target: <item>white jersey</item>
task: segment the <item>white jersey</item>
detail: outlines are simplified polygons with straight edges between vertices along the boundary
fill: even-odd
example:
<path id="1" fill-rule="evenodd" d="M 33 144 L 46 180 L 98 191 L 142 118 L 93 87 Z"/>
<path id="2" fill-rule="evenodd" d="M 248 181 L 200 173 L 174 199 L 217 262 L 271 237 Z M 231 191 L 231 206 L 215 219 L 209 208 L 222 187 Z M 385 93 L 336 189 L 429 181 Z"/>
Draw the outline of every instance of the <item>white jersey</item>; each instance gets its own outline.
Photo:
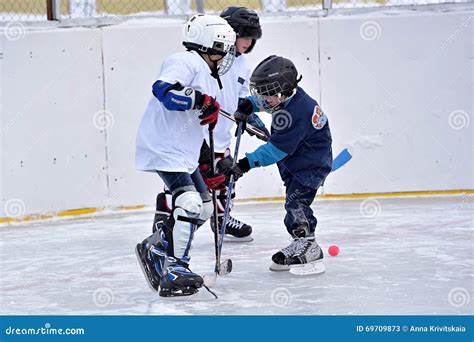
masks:
<path id="1" fill-rule="evenodd" d="M 245 55 L 241 55 L 234 59 L 233 65 L 227 73 L 221 77 L 223 88 L 219 92 L 217 99 L 222 109 L 230 113 L 234 113 L 237 109 L 239 98 L 245 98 L 249 93 L 249 84 L 250 70 L 247 64 L 247 58 Z M 214 133 L 214 147 L 216 152 L 223 153 L 229 147 L 236 128 L 236 123 L 220 115 Z"/>
<path id="2" fill-rule="evenodd" d="M 153 171 L 186 172 L 191 173 L 196 170 L 203 141 L 208 136 L 208 126 L 201 126 L 199 118 L 200 113 L 196 110 L 178 111 L 169 110 L 154 96 L 150 101 L 143 115 L 138 131 L 136 142 L 136 168 L 145 171 Z M 178 82 L 185 87 L 189 87 L 216 98 L 219 87 L 216 79 L 211 76 L 209 66 L 196 51 L 186 51 L 171 55 L 163 62 L 158 79 L 171 84 Z"/>

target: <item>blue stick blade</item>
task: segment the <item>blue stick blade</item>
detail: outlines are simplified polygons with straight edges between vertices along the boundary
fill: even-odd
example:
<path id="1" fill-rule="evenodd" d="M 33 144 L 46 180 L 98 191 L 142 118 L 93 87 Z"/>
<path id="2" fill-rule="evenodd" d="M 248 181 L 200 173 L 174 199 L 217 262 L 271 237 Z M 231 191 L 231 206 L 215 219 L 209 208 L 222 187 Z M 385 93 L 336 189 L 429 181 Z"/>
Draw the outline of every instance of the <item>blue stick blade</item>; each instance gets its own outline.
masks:
<path id="1" fill-rule="evenodd" d="M 338 169 L 344 165 L 349 161 L 351 160 L 352 156 L 347 148 L 345 148 L 339 153 L 333 161 L 332 167 L 332 171 L 334 171 Z"/>

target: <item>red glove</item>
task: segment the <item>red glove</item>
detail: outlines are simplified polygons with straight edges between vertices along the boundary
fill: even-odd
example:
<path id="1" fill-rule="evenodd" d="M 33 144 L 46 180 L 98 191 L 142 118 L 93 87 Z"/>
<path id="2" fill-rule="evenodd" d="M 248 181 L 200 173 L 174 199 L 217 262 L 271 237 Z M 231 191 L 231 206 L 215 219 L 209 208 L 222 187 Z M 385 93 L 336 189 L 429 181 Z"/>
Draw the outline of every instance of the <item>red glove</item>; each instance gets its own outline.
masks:
<path id="1" fill-rule="evenodd" d="M 198 116 L 201 120 L 201 125 L 209 125 L 209 130 L 213 130 L 216 126 L 220 109 L 220 104 L 213 98 L 206 94 L 202 95 L 203 99 L 201 109 L 202 114 Z"/>
<path id="2" fill-rule="evenodd" d="M 201 164 L 200 166 L 199 164 L 199 169 L 206 185 L 209 189 L 218 191 L 219 190 L 224 190 L 225 188 L 226 176 L 223 174 L 212 175 L 212 173 L 210 169 L 208 164 Z"/>

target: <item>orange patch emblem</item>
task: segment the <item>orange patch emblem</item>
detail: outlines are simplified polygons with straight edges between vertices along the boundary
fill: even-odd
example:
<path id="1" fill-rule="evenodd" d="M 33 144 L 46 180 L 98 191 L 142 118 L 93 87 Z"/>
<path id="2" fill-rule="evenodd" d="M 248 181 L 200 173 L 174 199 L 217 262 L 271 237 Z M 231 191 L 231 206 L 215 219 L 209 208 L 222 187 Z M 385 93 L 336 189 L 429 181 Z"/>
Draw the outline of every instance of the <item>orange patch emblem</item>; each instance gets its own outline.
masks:
<path id="1" fill-rule="evenodd" d="M 321 106 L 315 106 L 314 111 L 312 117 L 312 124 L 314 128 L 319 129 L 320 129 L 326 124 L 327 120 L 327 119 L 324 113 L 320 107 Z"/>

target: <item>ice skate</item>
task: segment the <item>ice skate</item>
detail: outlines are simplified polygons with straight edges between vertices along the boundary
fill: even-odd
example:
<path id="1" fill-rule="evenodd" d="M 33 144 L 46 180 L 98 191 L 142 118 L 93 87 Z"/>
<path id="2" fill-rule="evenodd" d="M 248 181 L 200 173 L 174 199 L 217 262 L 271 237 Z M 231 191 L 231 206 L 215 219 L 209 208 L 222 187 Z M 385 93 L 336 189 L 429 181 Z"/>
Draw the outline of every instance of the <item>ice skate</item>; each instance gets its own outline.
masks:
<path id="1" fill-rule="evenodd" d="M 150 288 L 156 293 L 160 284 L 160 279 L 162 275 L 162 259 L 166 256 L 166 252 L 161 249 L 149 244 L 146 238 L 143 242 L 136 245 L 135 251 L 139 264 L 147 282 Z"/>
<path id="2" fill-rule="evenodd" d="M 202 277 L 190 270 L 188 263 L 182 260 L 171 257 L 167 257 L 163 271 L 163 275 L 161 278 L 159 295 L 162 297 L 169 297 L 188 296 L 196 294 L 202 286 L 204 282 Z"/>
<path id="3" fill-rule="evenodd" d="M 253 241 L 252 232 L 252 227 L 249 225 L 239 220 L 229 216 L 227 221 L 225 230 L 224 241 L 229 242 L 249 242 Z M 223 216 L 219 216 L 218 220 L 219 228 L 222 224 Z"/>
<path id="4" fill-rule="evenodd" d="M 323 263 L 323 254 L 322 250 L 315 240 L 313 235 L 306 237 L 296 237 L 291 244 L 273 255 L 272 258 L 273 263 L 270 267 L 270 270 L 275 271 L 290 271 L 290 273 L 297 275 L 304 275 L 324 273 L 325 267 Z"/>

